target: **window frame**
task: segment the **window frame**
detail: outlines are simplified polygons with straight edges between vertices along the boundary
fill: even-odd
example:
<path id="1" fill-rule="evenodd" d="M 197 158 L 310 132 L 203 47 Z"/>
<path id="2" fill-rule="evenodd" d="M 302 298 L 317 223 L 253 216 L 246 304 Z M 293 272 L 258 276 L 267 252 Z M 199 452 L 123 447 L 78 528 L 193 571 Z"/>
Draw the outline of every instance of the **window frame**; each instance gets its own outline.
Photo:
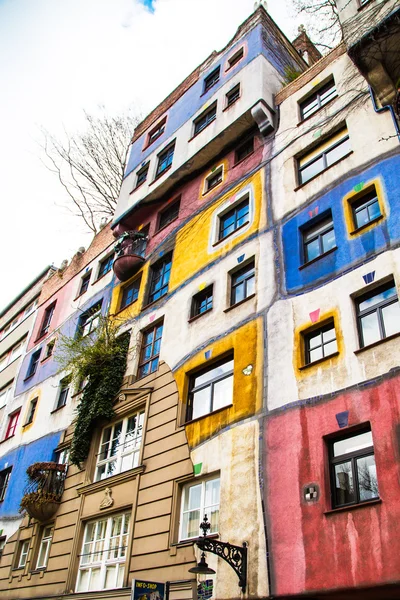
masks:
<path id="1" fill-rule="evenodd" d="M 297 166 L 298 188 L 306 184 L 346 157 L 352 152 L 351 148 L 330 164 L 328 164 L 327 156 L 338 147 L 350 140 L 350 137 L 347 128 L 343 128 L 322 140 L 320 144 L 316 145 L 309 149 L 297 158 Z M 346 134 L 331 145 L 326 147 L 302 165 L 300 163 L 307 155 L 312 154 L 317 150 L 319 146 L 324 146 L 328 143 L 330 138 L 333 138 L 340 134 L 342 131 L 346 131 Z M 323 167 L 318 171 L 305 180 L 302 179 L 302 172 L 314 163 L 321 159 L 322 158 Z"/>
<path id="2" fill-rule="evenodd" d="M 332 100 L 338 96 L 336 84 L 333 75 L 332 77 L 309 95 L 298 102 L 300 114 L 300 122 L 305 121 L 310 118 L 315 114 L 322 108 L 328 104 Z M 317 100 L 317 108 L 312 112 L 304 116 L 304 110 L 307 106 Z M 322 94 L 332 88 L 334 88 L 334 95 L 329 97 L 327 101 L 322 103 L 321 98 Z"/>
<path id="3" fill-rule="evenodd" d="M 228 71 L 233 68 L 243 59 L 244 55 L 244 46 L 242 45 L 231 57 L 227 59 L 228 64 L 229 66 L 224 71 Z"/>
<path id="4" fill-rule="evenodd" d="M 379 196 L 375 184 L 372 187 L 353 197 L 350 201 L 351 214 L 353 222 L 353 232 L 357 233 L 357 232 L 383 218 Z M 369 212 L 368 208 L 373 204 L 377 204 L 379 209 L 379 214 L 366 222 L 359 225 L 357 221 L 357 211 L 367 208 L 368 216 L 369 218 Z"/>
<path id="5" fill-rule="evenodd" d="M 304 366 L 311 366 L 336 355 L 339 352 L 337 334 L 334 319 L 330 319 L 324 322 L 323 322 L 316 327 L 309 328 L 302 332 L 304 355 Z M 312 350 L 314 350 L 318 347 L 322 347 L 322 357 L 312 360 L 310 355 Z M 325 354 L 325 346 L 333 342 L 334 340 L 336 343 L 336 350 L 328 354 Z M 319 333 L 321 343 L 313 348 L 310 347 L 310 342 L 311 338 L 315 338 Z M 331 339 L 324 343 L 323 334 L 332 330 L 333 329 L 335 336 Z"/>
<path id="6" fill-rule="evenodd" d="M 6 431 L 4 440 L 6 440 L 12 438 L 15 434 L 21 412 L 21 408 L 19 408 L 8 415 L 8 418 Z"/>
<path id="7" fill-rule="evenodd" d="M 193 121 L 193 133 L 192 137 L 196 137 L 198 135 L 207 128 L 210 124 L 216 120 L 217 116 L 217 100 L 213 104 L 206 109 L 197 117 Z"/>
<path id="8" fill-rule="evenodd" d="M 119 307 L 119 311 L 123 310 L 137 301 L 139 297 L 141 282 L 141 276 L 134 279 L 131 283 L 127 284 L 121 288 L 121 293 Z M 131 296 L 133 297 L 128 303 L 128 295 L 131 290 L 135 290 L 137 293 L 136 297 Z"/>
<path id="9" fill-rule="evenodd" d="M 36 397 L 31 400 L 30 399 L 29 408 L 27 414 L 27 418 L 23 426 L 24 427 L 28 426 L 28 425 L 32 424 L 35 416 L 39 398 L 37 395 Z"/>
<path id="10" fill-rule="evenodd" d="M 10 479 L 12 470 L 12 466 L 5 468 L 0 471 L 0 502 L 3 502 L 5 498 Z"/>
<path id="11" fill-rule="evenodd" d="M 241 265 L 230 272 L 230 307 L 233 307 L 241 303 L 255 295 L 256 285 L 256 280 L 255 259 L 253 258 L 242 265 Z M 243 285 L 245 293 L 243 299 L 234 301 L 234 296 L 236 291 L 238 287 Z M 253 287 L 254 285 L 254 291 L 248 294 L 248 281 L 254 280 Z M 236 281 L 241 275 L 248 273 L 248 275 L 244 279 L 240 281 Z"/>
<path id="12" fill-rule="evenodd" d="M 400 304 L 396 282 L 391 278 L 390 280 L 367 291 L 355 297 L 355 301 L 357 325 L 360 349 L 369 347 L 369 346 L 383 341 L 397 334 L 382 335 L 386 333 L 384 320 L 382 316 L 382 309 L 397 302 L 400 306 Z M 377 318 L 380 336 L 380 339 L 368 344 L 364 344 L 364 336 L 361 322 L 363 318 L 375 312 L 377 313 Z M 370 307 L 360 311 L 360 304 L 366 300 L 375 296 L 376 296 L 394 287 L 396 294 Z"/>
<path id="13" fill-rule="evenodd" d="M 147 162 L 146 164 L 139 169 L 136 173 L 136 181 L 134 189 L 135 190 L 145 183 L 148 177 L 149 172 L 150 162 Z M 144 174 L 144 178 L 140 178 L 143 176 Z"/>
<path id="14" fill-rule="evenodd" d="M 65 377 L 60 380 L 58 392 L 55 406 L 54 411 L 56 411 L 66 406 L 67 401 L 71 383 L 71 379 L 69 377 Z"/>
<path id="15" fill-rule="evenodd" d="M 10 382 L 4 386 L 0 389 L 0 409 L 7 405 L 10 398 L 13 385 L 13 380 L 10 384 Z M 4 403 L 2 403 L 1 397 L 3 396 L 4 394 Z"/>
<path id="16" fill-rule="evenodd" d="M 224 180 L 224 165 L 218 165 L 212 172 L 205 177 L 204 184 L 204 188 L 203 195 L 205 195 L 220 185 Z M 219 179 L 213 183 L 209 183 L 217 178 Z"/>
<path id="17" fill-rule="evenodd" d="M 144 149 L 147 149 L 151 145 L 164 134 L 167 120 L 167 116 L 164 116 L 161 120 L 156 123 L 149 131 L 146 138 L 146 144 Z"/>
<path id="18" fill-rule="evenodd" d="M 255 136 L 253 135 L 242 142 L 235 150 L 234 162 L 234 166 L 235 166 L 243 161 L 249 156 L 253 154 L 255 150 L 254 147 Z M 251 149 L 244 154 L 244 156 L 240 156 L 239 154 L 242 149 L 248 147 L 246 146 L 250 147 L 251 145 Z"/>
<path id="19" fill-rule="evenodd" d="M 96 327 L 92 327 L 93 323 L 97 320 L 99 320 L 102 314 L 102 300 L 97 301 L 90 308 L 86 310 L 80 315 L 78 323 L 77 332 L 77 337 L 85 337 L 89 335 L 95 331 L 98 326 L 98 321 L 95 326 Z M 84 333 L 84 329 L 89 324 L 90 325 L 88 333 Z"/>
<path id="20" fill-rule="evenodd" d="M 132 525 L 131 512 L 124 512 L 102 516 L 98 519 L 87 521 L 84 528 L 78 567 L 75 592 L 78 593 L 85 593 L 110 589 L 122 589 L 125 577 L 127 562 L 130 558 L 128 550 L 130 542 Z M 108 566 L 117 566 L 117 572 L 116 583 L 118 583 L 118 577 L 120 569 L 123 568 L 122 582 L 121 586 L 114 585 L 110 587 L 105 587 Z M 99 574 L 101 581 L 101 587 L 90 587 L 90 581 L 92 570 L 99 569 Z M 101 533 L 101 524 L 105 522 L 105 528 L 104 537 L 97 537 L 96 532 L 93 540 L 87 539 L 90 526 L 94 525 L 95 531 Z M 117 519 L 122 517 L 121 532 L 116 536 L 111 535 L 112 531 L 113 519 Z M 88 587 L 84 589 L 80 589 L 82 573 L 89 571 Z M 118 551 L 119 555 L 122 549 L 124 552 L 116 558 L 110 559 L 106 558 L 108 553 L 111 548 Z M 83 556 L 102 555 L 99 561 L 92 560 L 84 563 Z M 103 547 L 103 550 L 93 551 L 86 553 L 84 552 L 86 544 L 91 548 L 96 548 L 101 543 Z M 126 545 L 112 546 L 112 540 L 118 537 L 120 542 L 126 538 Z M 127 531 L 124 534 L 124 527 L 128 519 Z"/>
<path id="21" fill-rule="evenodd" d="M 346 508 L 354 506 L 358 506 L 369 502 L 378 500 L 380 498 L 378 490 L 378 496 L 364 500 L 360 500 L 360 490 L 357 465 L 357 459 L 373 456 L 376 469 L 375 452 L 375 447 L 372 439 L 372 445 L 355 451 L 342 454 L 336 457 L 334 455 L 334 444 L 357 436 L 366 433 L 371 432 L 372 437 L 372 428 L 368 425 L 350 429 L 345 434 L 330 436 L 327 438 L 328 446 L 329 470 L 331 497 L 331 504 L 332 510 Z M 350 462 L 351 466 L 354 490 L 355 500 L 350 502 L 342 503 L 337 502 L 335 497 L 336 483 L 336 478 L 335 465 Z"/>
<path id="22" fill-rule="evenodd" d="M 47 568 L 51 546 L 52 541 L 54 533 L 54 523 L 49 525 L 44 525 L 41 529 L 40 543 L 39 543 L 36 561 L 36 570 L 43 570 Z M 43 564 L 39 564 L 40 556 L 41 558 L 42 549 L 45 545 L 44 559 Z M 50 529 L 50 535 L 45 536 L 45 534 L 48 529 Z"/>
<path id="23" fill-rule="evenodd" d="M 97 276 L 96 281 L 97 281 L 103 277 L 111 271 L 113 267 L 114 257 L 115 257 L 115 253 L 113 250 L 113 252 L 102 259 L 99 263 L 99 267 Z M 107 268 L 103 271 L 104 264 Z"/>
<path id="24" fill-rule="evenodd" d="M 235 85 L 225 94 L 226 102 L 225 109 L 227 109 L 234 105 L 240 98 L 241 96 L 241 86 L 240 82 Z M 233 101 L 232 99 L 233 96 Z"/>
<path id="25" fill-rule="evenodd" d="M 77 297 L 79 297 L 86 293 L 89 287 L 91 276 L 91 269 L 89 272 L 84 274 L 81 278 L 80 286 L 79 291 Z"/>
<path id="26" fill-rule="evenodd" d="M 117 420 L 103 428 L 101 432 L 96 459 L 95 471 L 93 480 L 94 482 L 107 480 L 116 475 L 126 472 L 139 466 L 143 447 L 144 432 L 145 420 L 146 416 L 144 407 L 141 407 L 135 412 Z M 128 429 L 129 420 L 136 418 L 134 433 L 134 437 L 127 441 Z M 123 468 L 123 459 L 132 456 L 133 466 L 127 468 Z M 115 472 L 107 473 L 108 465 L 115 463 Z M 118 438 L 114 437 L 116 428 L 121 423 L 121 429 Z M 110 436 L 108 441 L 104 441 L 105 432 L 110 430 Z M 124 448 L 133 440 L 133 447 L 128 446 L 128 451 Z M 100 471 L 105 466 L 104 477 Z M 106 457 L 102 459 L 101 456 L 106 451 Z M 108 445 L 107 449 L 102 451 L 102 447 Z"/>
<path id="27" fill-rule="evenodd" d="M 189 374 L 188 397 L 185 421 L 186 423 L 203 418 L 220 410 L 224 410 L 228 407 L 233 405 L 234 387 L 234 356 L 232 352 L 224 357 L 217 360 L 208 365 Z M 230 403 L 215 409 L 213 408 L 214 404 L 214 388 L 217 383 L 231 377 L 232 379 L 232 398 Z M 199 416 L 193 417 L 194 399 L 194 394 L 207 388 L 210 387 L 210 396 L 209 401 L 210 411 Z M 231 362 L 232 362 L 232 369 L 214 377 L 195 387 L 195 380 L 208 372 L 212 371 L 217 368 Z"/>
<path id="28" fill-rule="evenodd" d="M 157 218 L 157 222 L 156 233 L 162 230 L 179 217 L 180 208 L 180 204 L 181 198 L 179 197 L 171 202 L 161 210 L 159 212 Z"/>
<path id="29" fill-rule="evenodd" d="M 221 497 L 220 493 L 221 489 L 221 481 L 220 474 L 197 480 L 193 480 L 183 485 L 181 492 L 179 515 L 179 526 L 178 541 L 183 542 L 195 539 L 200 536 L 200 525 L 203 520 L 205 512 L 208 508 L 218 506 L 218 519 L 217 528 L 213 529 L 211 528 L 207 535 L 218 534 L 219 528 L 219 517 L 221 501 Z M 184 524 L 184 513 L 197 512 L 197 509 L 185 510 L 184 509 L 186 495 L 190 489 L 198 486 L 201 485 L 201 491 L 199 513 L 200 511 L 199 522 L 199 533 L 195 536 L 185 536 L 183 532 Z M 209 506 L 205 506 L 205 492 L 206 484 L 212 481 L 219 481 L 219 493 L 218 504 L 214 504 Z M 211 524 L 211 514 L 207 513 L 207 518 L 208 516 Z"/>
<path id="30" fill-rule="evenodd" d="M 300 227 L 302 247 L 302 264 L 307 265 L 323 257 L 337 248 L 336 240 L 336 236 L 333 218 L 331 210 L 323 212 L 318 218 L 307 222 Z M 334 237 L 334 246 L 324 251 L 324 242 L 323 237 L 330 232 L 333 231 Z M 307 246 L 308 246 L 316 240 L 318 240 L 319 255 L 312 257 L 314 258 L 309 258 Z M 316 233 L 312 232 L 317 229 Z M 310 236 L 309 240 L 306 236 Z"/>
<path id="31" fill-rule="evenodd" d="M 147 298 L 147 305 L 152 304 L 168 294 L 168 290 L 172 267 L 172 253 L 168 253 L 150 266 L 150 274 Z M 155 289 L 159 281 L 163 282 L 167 276 L 167 281 L 162 284 L 159 289 Z"/>
<path id="32" fill-rule="evenodd" d="M 175 148 L 175 139 L 163 149 L 157 156 L 157 164 L 155 176 L 154 181 L 160 177 L 172 167 L 173 160 Z M 167 165 L 161 168 L 164 162 L 164 158 L 165 156 Z"/>
<path id="33" fill-rule="evenodd" d="M 30 540 L 22 540 L 19 544 L 18 549 L 18 553 L 16 563 L 16 569 L 21 569 L 26 567 L 27 561 L 29 553 L 30 547 Z M 26 551 L 24 551 L 24 548 L 26 548 Z"/>
<path id="34" fill-rule="evenodd" d="M 25 379 L 28 379 L 34 376 L 37 371 L 38 366 L 40 361 L 41 352 L 41 348 L 39 348 L 39 349 L 33 352 L 30 358 L 29 364 L 27 372 Z"/>
<path id="35" fill-rule="evenodd" d="M 37 339 L 39 339 L 47 335 L 50 329 L 51 322 L 53 317 L 56 304 L 56 301 L 50 304 L 45 308 L 39 332 L 39 334 Z"/>
<path id="36" fill-rule="evenodd" d="M 139 359 L 137 373 L 137 379 L 141 379 L 157 371 L 159 366 L 159 359 L 164 325 L 164 321 L 160 321 L 142 331 L 142 338 Z M 149 343 L 145 343 L 145 337 L 153 332 L 154 336 Z M 145 354 L 145 349 L 151 345 L 151 353 L 146 359 Z M 150 369 L 148 372 L 144 372 L 145 368 L 150 363 Z M 159 342 L 158 352 L 155 352 L 155 347 L 157 342 Z M 155 360 L 155 365 L 153 369 L 153 363 Z M 157 337 L 158 333 L 160 337 Z"/>
<path id="37" fill-rule="evenodd" d="M 239 199 L 232 207 L 229 207 L 224 211 L 218 214 L 218 223 L 217 242 L 221 242 L 237 232 L 237 231 L 245 226 L 250 223 L 250 197 L 248 193 Z M 231 216 L 231 212 L 234 217 L 234 223 L 235 227 L 232 231 L 224 235 L 223 234 L 224 229 L 227 229 L 223 225 L 223 220 L 228 218 Z M 248 212 L 243 216 L 247 215 L 247 221 L 245 221 L 239 225 L 237 223 L 242 217 L 238 217 L 237 214 L 242 207 L 247 202 Z"/>
<path id="38" fill-rule="evenodd" d="M 195 319 L 209 312 L 213 309 L 213 283 L 198 292 L 192 297 L 191 303 L 190 316 L 189 320 Z M 201 310 L 201 306 L 205 298 L 206 302 L 206 308 L 203 310 Z M 209 302 L 210 297 L 211 301 Z"/>
<path id="39" fill-rule="evenodd" d="M 216 85 L 220 79 L 220 75 L 221 67 L 220 65 L 212 70 L 211 73 L 204 78 L 203 83 L 203 91 L 202 95 L 206 94 L 206 93 Z"/>

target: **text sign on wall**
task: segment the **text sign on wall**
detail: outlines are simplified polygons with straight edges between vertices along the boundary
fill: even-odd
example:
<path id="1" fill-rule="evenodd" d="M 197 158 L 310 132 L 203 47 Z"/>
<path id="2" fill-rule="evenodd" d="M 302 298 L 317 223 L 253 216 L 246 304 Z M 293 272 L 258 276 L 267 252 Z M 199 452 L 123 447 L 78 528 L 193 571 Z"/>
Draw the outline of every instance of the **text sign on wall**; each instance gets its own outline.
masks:
<path id="1" fill-rule="evenodd" d="M 131 600 L 165 600 L 165 584 L 134 579 L 132 582 L 132 591 Z"/>

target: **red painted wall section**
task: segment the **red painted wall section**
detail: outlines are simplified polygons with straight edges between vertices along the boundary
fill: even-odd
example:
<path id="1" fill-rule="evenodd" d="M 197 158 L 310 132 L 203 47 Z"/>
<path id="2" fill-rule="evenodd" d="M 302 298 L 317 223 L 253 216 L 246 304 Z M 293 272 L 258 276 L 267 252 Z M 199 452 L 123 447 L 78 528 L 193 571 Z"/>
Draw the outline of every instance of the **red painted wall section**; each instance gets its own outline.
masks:
<path id="1" fill-rule="evenodd" d="M 265 423 L 264 463 L 265 467 L 265 498 L 269 528 L 273 593 L 279 595 L 352 587 L 359 587 L 400 581 L 400 498 L 399 441 L 396 434 L 400 423 L 400 378 L 398 375 L 372 387 L 350 391 L 314 406 L 293 408 L 268 417 Z M 324 436 L 347 431 L 338 427 L 335 414 L 349 410 L 349 427 L 370 422 L 373 437 L 380 499 L 381 503 L 361 506 L 357 508 L 331 512 L 331 504 L 327 442 Z M 303 498 L 303 487 L 316 482 L 320 488 L 319 501 L 307 503 Z"/>

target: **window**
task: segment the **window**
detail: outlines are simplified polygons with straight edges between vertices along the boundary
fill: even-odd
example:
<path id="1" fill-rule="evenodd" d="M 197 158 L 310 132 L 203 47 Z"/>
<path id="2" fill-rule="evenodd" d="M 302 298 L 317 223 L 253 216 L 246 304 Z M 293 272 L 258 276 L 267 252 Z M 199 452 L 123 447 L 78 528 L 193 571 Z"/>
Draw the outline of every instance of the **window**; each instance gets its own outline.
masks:
<path id="1" fill-rule="evenodd" d="M 163 323 L 161 323 L 143 332 L 143 337 L 140 356 L 138 372 L 138 378 L 141 378 L 151 373 L 155 372 L 158 368 L 160 348 L 163 329 Z"/>
<path id="2" fill-rule="evenodd" d="M 32 354 L 31 357 L 27 373 L 26 378 L 27 379 L 33 376 L 36 372 L 39 363 L 41 351 L 41 349 L 39 349 Z"/>
<path id="3" fill-rule="evenodd" d="M 163 134 L 165 130 L 166 118 L 166 116 L 162 121 L 157 124 L 148 134 L 147 142 L 147 146 L 146 147 L 150 145 Z"/>
<path id="4" fill-rule="evenodd" d="M 3 408 L 8 402 L 11 397 L 12 385 L 12 383 L 4 387 L 0 390 L 0 408 Z"/>
<path id="5" fill-rule="evenodd" d="M 107 257 L 101 261 L 100 262 L 98 275 L 98 279 L 99 279 L 111 271 L 113 265 L 114 257 L 114 252 Z"/>
<path id="6" fill-rule="evenodd" d="M 141 411 L 104 429 L 102 434 L 97 461 L 95 481 L 101 480 L 136 467 L 139 465 L 140 450 L 141 446 L 145 412 Z"/>
<path id="7" fill-rule="evenodd" d="M 157 300 L 167 294 L 172 262 L 171 261 L 171 255 L 169 254 L 163 259 L 157 262 L 151 266 L 151 274 L 148 302 L 149 304 Z"/>
<path id="8" fill-rule="evenodd" d="M 175 142 L 169 146 L 162 152 L 158 156 L 158 161 L 156 173 L 156 178 L 163 174 L 172 164 L 174 154 Z"/>
<path id="9" fill-rule="evenodd" d="M 133 282 L 123 288 L 122 293 L 120 309 L 121 310 L 125 308 L 137 300 L 138 298 L 140 287 L 141 279 L 139 278 Z"/>
<path id="10" fill-rule="evenodd" d="M 78 296 L 80 296 L 87 292 L 87 288 L 88 290 L 91 274 L 91 272 L 89 272 L 89 273 L 83 276 L 81 280 L 81 283 L 79 292 Z"/>
<path id="11" fill-rule="evenodd" d="M 15 412 L 10 415 L 9 414 L 7 428 L 6 432 L 5 439 L 8 439 L 15 435 L 15 433 L 18 421 L 20 415 L 21 409 L 20 409 Z"/>
<path id="12" fill-rule="evenodd" d="M 243 58 L 244 54 L 244 49 L 242 46 L 237 52 L 233 54 L 233 56 L 228 59 L 228 63 L 229 65 L 228 69 L 230 69 L 232 68 Z"/>
<path id="13" fill-rule="evenodd" d="M 123 586 L 123 582 L 129 531 L 130 513 L 124 513 L 88 523 L 85 528 L 76 589 L 77 593 L 94 590 L 119 588 Z"/>
<path id="14" fill-rule="evenodd" d="M 379 202 L 375 188 L 351 204 L 355 229 L 358 229 L 369 224 L 382 216 L 380 209 Z"/>
<path id="15" fill-rule="evenodd" d="M 25 541 L 20 542 L 18 551 L 17 564 L 16 562 L 17 568 L 21 568 L 25 567 L 27 560 L 29 550 L 29 546 L 30 544 L 29 540 L 25 540 Z"/>
<path id="16" fill-rule="evenodd" d="M 38 298 L 32 302 L 25 308 L 24 313 L 24 317 L 26 317 L 33 312 L 36 308 L 38 304 L 39 299 Z"/>
<path id="17" fill-rule="evenodd" d="M 37 397 L 30 401 L 29 408 L 27 416 L 27 419 L 24 425 L 25 426 L 31 424 L 33 421 L 37 406 L 38 401 L 38 397 Z"/>
<path id="18" fill-rule="evenodd" d="M 204 83 L 203 94 L 204 94 L 210 90 L 219 80 L 220 74 L 220 67 L 218 66 L 215 70 L 204 79 Z"/>
<path id="19" fill-rule="evenodd" d="M 9 351 L 0 358 L 0 372 L 4 369 L 15 360 L 21 356 L 25 342 L 25 340 L 18 343 Z"/>
<path id="20" fill-rule="evenodd" d="M 333 98 L 337 96 L 336 86 L 334 80 L 332 79 L 322 87 L 314 93 L 300 103 L 300 111 L 302 120 L 307 118 L 316 112 L 325 105 Z"/>
<path id="21" fill-rule="evenodd" d="M 166 207 L 159 213 L 159 217 L 158 226 L 157 230 L 161 230 L 177 218 L 179 214 L 180 204 L 180 198 Z"/>
<path id="22" fill-rule="evenodd" d="M 237 84 L 236 86 L 229 91 L 226 95 L 226 107 L 229 107 L 235 103 L 240 97 L 240 84 Z"/>
<path id="23" fill-rule="evenodd" d="M 255 266 L 254 260 L 240 269 L 233 272 L 231 276 L 231 306 L 236 304 L 255 294 Z"/>
<path id="24" fill-rule="evenodd" d="M 67 401 L 69 391 L 70 383 L 70 378 L 64 378 L 64 379 L 60 381 L 60 382 L 57 401 L 55 409 L 56 410 L 65 406 Z"/>
<path id="25" fill-rule="evenodd" d="M 55 345 L 55 340 L 53 340 L 47 344 L 46 348 L 45 359 L 49 358 L 53 353 Z"/>
<path id="26" fill-rule="evenodd" d="M 183 487 L 181 503 L 180 530 L 179 539 L 182 540 L 194 538 L 200 536 L 200 524 L 206 514 L 211 526 L 208 534 L 218 533 L 219 519 L 220 487 L 220 477 L 213 477 L 215 478 L 189 484 Z"/>
<path id="27" fill-rule="evenodd" d="M 211 310 L 213 306 L 213 286 L 211 285 L 194 296 L 192 300 L 191 313 L 191 318 L 198 316 L 207 312 Z"/>
<path id="28" fill-rule="evenodd" d="M 304 228 L 302 232 L 303 238 L 303 242 L 304 262 L 307 263 L 321 256 L 336 247 L 335 235 L 333 221 L 330 212 L 329 215 L 311 226 Z"/>
<path id="29" fill-rule="evenodd" d="M 299 174 L 299 184 L 303 184 L 322 172 L 345 156 L 351 152 L 350 142 L 347 129 L 344 129 L 327 140 L 322 144 L 306 154 L 298 160 Z"/>
<path id="30" fill-rule="evenodd" d="M 366 431 L 359 431 L 330 441 L 330 462 L 333 508 L 364 502 L 379 497 L 372 433 L 369 427 Z"/>
<path id="31" fill-rule="evenodd" d="M 0 502 L 4 500 L 11 473 L 12 469 L 12 467 L 10 467 L 1 471 L 0 472 Z"/>
<path id="32" fill-rule="evenodd" d="M 47 334 L 50 328 L 50 325 L 51 321 L 54 311 L 55 307 L 55 303 L 53 303 L 45 309 L 44 315 L 41 327 L 38 338 L 40 338 Z"/>
<path id="33" fill-rule="evenodd" d="M 195 374 L 191 377 L 189 386 L 190 390 L 188 401 L 188 405 L 187 420 L 192 420 L 211 413 L 221 408 L 231 405 L 233 400 L 233 358 L 229 357 Z"/>
<path id="34" fill-rule="evenodd" d="M 46 568 L 49 556 L 50 548 L 53 535 L 53 525 L 43 527 L 42 532 L 38 555 L 36 567 L 37 569 L 41 569 Z"/>
<path id="35" fill-rule="evenodd" d="M 6 536 L 0 536 L 0 559 L 1 559 L 6 543 Z"/>
<path id="36" fill-rule="evenodd" d="M 198 134 L 204 129 L 213 121 L 216 119 L 217 103 L 215 102 L 212 106 L 202 113 L 198 118 L 194 120 L 194 135 Z"/>
<path id="37" fill-rule="evenodd" d="M 219 231 L 218 239 L 221 240 L 227 237 L 241 227 L 249 222 L 249 198 L 247 198 L 228 211 L 224 214 L 220 216 Z"/>
<path id="38" fill-rule="evenodd" d="M 82 314 L 79 320 L 78 333 L 81 337 L 83 337 L 93 332 L 98 327 L 101 315 L 101 301 L 93 306 L 87 311 Z"/>
<path id="39" fill-rule="evenodd" d="M 223 168 L 222 166 L 217 169 L 214 170 L 211 174 L 212 175 L 207 176 L 205 180 L 205 192 L 203 193 L 206 193 L 214 188 L 220 184 L 223 180 Z"/>
<path id="40" fill-rule="evenodd" d="M 59 464 L 63 464 L 68 465 L 69 463 L 70 452 L 70 448 L 68 447 L 63 449 L 56 453 L 56 462 Z"/>
<path id="41" fill-rule="evenodd" d="M 336 353 L 338 350 L 334 322 L 330 322 L 324 326 L 304 334 L 305 356 L 305 362 L 307 365 Z"/>
<path id="42" fill-rule="evenodd" d="M 392 281 L 361 296 L 356 301 L 356 305 L 358 326 L 360 342 L 360 347 L 364 347 L 386 338 L 396 333 L 400 332 L 400 308 L 395 283 Z"/>
<path id="43" fill-rule="evenodd" d="M 251 137 L 238 147 L 235 152 L 235 164 L 239 163 L 254 152 L 254 137 Z"/>
<path id="44" fill-rule="evenodd" d="M 149 163 L 148 163 L 138 171 L 136 175 L 136 183 L 135 188 L 139 187 L 142 184 L 146 181 L 148 175 L 149 167 Z"/>

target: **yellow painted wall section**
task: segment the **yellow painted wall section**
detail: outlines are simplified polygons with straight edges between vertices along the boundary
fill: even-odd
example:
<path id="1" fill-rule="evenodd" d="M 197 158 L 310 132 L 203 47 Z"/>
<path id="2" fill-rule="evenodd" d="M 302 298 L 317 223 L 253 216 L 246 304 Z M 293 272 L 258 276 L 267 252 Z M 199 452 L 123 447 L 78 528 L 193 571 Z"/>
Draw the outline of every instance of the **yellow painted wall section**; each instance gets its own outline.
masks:
<path id="1" fill-rule="evenodd" d="M 186 425 L 186 432 L 190 449 L 195 447 L 229 425 L 251 416 L 258 412 L 262 406 L 262 350 L 263 346 L 262 335 L 262 319 L 258 318 L 235 331 L 226 335 L 223 339 L 214 342 L 192 357 L 174 373 L 179 393 L 180 401 L 184 402 L 181 419 L 185 419 L 186 402 L 189 380 L 188 374 L 194 370 L 206 366 L 208 362 L 211 368 L 213 362 L 220 357 L 233 351 L 234 357 L 234 372 L 233 405 L 215 412 L 191 422 Z M 212 354 L 209 360 L 205 361 L 205 352 L 210 350 Z M 245 368 L 247 373 L 251 370 L 250 374 L 243 374 Z M 247 369 L 251 365 L 252 369 Z"/>
<path id="2" fill-rule="evenodd" d="M 115 317 L 115 319 L 123 321 L 136 317 L 140 312 L 144 304 L 144 298 L 148 276 L 149 266 L 149 262 L 146 262 L 141 272 L 137 273 L 128 281 L 115 286 L 112 292 L 112 295 L 110 309 L 110 315 Z M 123 292 L 123 288 L 128 286 L 138 278 L 141 278 L 139 293 L 138 299 L 123 310 L 119 311 L 119 305 L 120 307 Z"/>
<path id="3" fill-rule="evenodd" d="M 265 210 L 261 210 L 263 202 L 263 173 L 262 169 L 244 181 L 196 216 L 178 232 L 176 239 L 169 290 L 173 289 L 180 285 L 197 272 L 202 269 L 211 261 L 225 254 L 260 228 L 265 226 Z M 245 229 L 243 234 L 229 238 L 215 245 L 211 254 L 209 248 L 210 237 L 212 233 L 212 219 L 215 212 L 222 205 L 249 185 L 253 186 L 254 202 L 254 218 L 250 227 Z"/>

